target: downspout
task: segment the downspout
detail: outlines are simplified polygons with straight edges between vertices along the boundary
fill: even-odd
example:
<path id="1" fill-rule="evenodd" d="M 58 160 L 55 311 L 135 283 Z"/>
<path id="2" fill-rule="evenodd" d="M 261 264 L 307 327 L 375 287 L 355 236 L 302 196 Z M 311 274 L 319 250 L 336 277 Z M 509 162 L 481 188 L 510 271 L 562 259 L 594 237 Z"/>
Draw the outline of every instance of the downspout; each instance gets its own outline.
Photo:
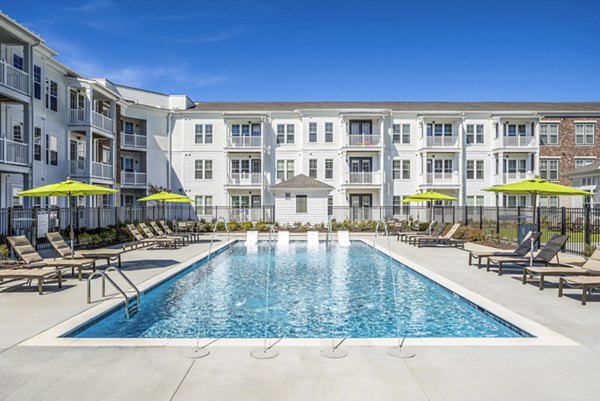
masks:
<path id="1" fill-rule="evenodd" d="M 30 99 L 29 118 L 30 121 L 29 126 L 29 131 L 28 135 L 29 143 L 28 155 L 30 160 L 29 164 L 31 171 L 29 175 L 29 183 L 28 187 L 29 189 L 33 188 L 33 174 L 34 170 L 33 165 L 34 161 L 33 152 L 34 147 L 33 134 L 35 129 L 34 96 L 34 89 L 32 84 L 34 74 L 33 70 L 34 64 L 34 48 L 41 44 L 41 40 L 39 40 L 30 46 L 29 64 L 28 68 L 29 73 L 29 77 L 28 81 L 30 94 L 29 99 Z M 33 199 L 29 199 L 25 202 L 29 202 L 27 206 L 32 207 Z M 44 172 L 44 178 L 46 175 Z"/>
<path id="2" fill-rule="evenodd" d="M 167 178 L 167 187 L 170 191 L 171 189 L 171 185 L 172 163 L 172 141 L 171 120 L 172 112 L 168 112 L 167 117 L 167 125 L 168 147 L 168 155 Z"/>

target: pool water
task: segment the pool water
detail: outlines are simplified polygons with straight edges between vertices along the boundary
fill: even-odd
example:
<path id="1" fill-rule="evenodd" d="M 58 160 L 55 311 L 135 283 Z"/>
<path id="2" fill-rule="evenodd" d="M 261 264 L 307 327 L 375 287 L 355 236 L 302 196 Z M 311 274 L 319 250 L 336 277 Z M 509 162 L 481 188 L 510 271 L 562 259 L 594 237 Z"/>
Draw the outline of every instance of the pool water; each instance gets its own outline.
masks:
<path id="1" fill-rule="evenodd" d="M 259 338 L 265 335 L 272 338 L 322 338 L 331 336 L 357 338 L 391 338 L 397 335 L 411 337 L 520 337 L 528 335 L 362 242 L 353 241 L 349 248 L 321 243 L 318 249 L 308 249 L 306 242 L 291 242 L 287 250 L 279 250 L 261 241 L 256 249 L 248 250 L 242 242 L 235 243 L 213 257 L 209 263 L 202 261 L 143 295 L 140 312 L 127 321 L 121 308 L 68 335 L 83 338 Z M 266 310 L 267 265 L 269 269 L 269 306 Z"/>

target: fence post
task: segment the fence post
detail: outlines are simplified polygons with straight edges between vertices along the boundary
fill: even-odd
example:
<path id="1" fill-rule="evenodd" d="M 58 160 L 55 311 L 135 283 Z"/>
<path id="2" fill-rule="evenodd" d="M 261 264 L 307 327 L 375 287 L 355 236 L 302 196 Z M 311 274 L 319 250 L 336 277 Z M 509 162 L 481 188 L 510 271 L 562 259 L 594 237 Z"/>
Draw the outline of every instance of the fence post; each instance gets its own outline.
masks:
<path id="1" fill-rule="evenodd" d="M 8 225 L 7 230 L 7 236 L 12 236 L 13 234 L 12 223 L 13 217 L 14 219 L 13 213 L 13 209 L 14 208 L 10 207 L 8 209 L 8 217 L 7 221 Z"/>
<path id="2" fill-rule="evenodd" d="M 115 227 L 118 232 L 119 226 L 119 219 L 118 206 L 115 206 L 114 211 Z"/>
<path id="3" fill-rule="evenodd" d="M 483 228 L 483 206 L 480 206 L 479 209 L 479 224 L 481 231 Z"/>
<path id="4" fill-rule="evenodd" d="M 590 245 L 591 244 L 590 225 L 590 209 L 589 205 L 585 205 L 584 208 L 584 240 L 586 245 Z"/>
<path id="5" fill-rule="evenodd" d="M 97 228 L 103 227 L 103 224 L 101 224 L 101 208 L 99 205 L 97 208 Z"/>
<path id="6" fill-rule="evenodd" d="M 76 216 L 76 220 L 75 218 L 76 223 L 75 232 L 79 232 L 80 224 L 80 219 L 79 206 L 76 206 L 75 208 Z"/>
<path id="7" fill-rule="evenodd" d="M 561 235 L 566 235 L 566 209 L 565 207 L 561 207 Z"/>
<path id="8" fill-rule="evenodd" d="M 541 208 L 537 206 L 537 210 L 534 206 L 534 212 L 538 213 L 537 214 L 537 219 L 536 217 L 537 222 L 537 226 L 534 228 L 537 232 L 541 232 Z"/>
<path id="9" fill-rule="evenodd" d="M 464 225 L 467 226 L 468 226 L 468 206 L 465 205 L 464 208 Z"/>
<path id="10" fill-rule="evenodd" d="M 500 209 L 498 205 L 496 205 L 496 233 L 499 238 L 500 230 Z"/>

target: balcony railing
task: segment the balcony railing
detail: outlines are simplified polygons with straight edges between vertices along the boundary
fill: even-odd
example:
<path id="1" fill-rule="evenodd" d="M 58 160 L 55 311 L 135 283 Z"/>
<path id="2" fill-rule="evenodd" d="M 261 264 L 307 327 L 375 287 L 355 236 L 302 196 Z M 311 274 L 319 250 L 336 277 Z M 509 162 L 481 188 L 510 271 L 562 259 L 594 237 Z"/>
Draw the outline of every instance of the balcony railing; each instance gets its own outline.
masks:
<path id="1" fill-rule="evenodd" d="M 92 125 L 96 127 L 104 130 L 108 132 L 113 132 L 113 121 L 111 118 L 97 112 L 93 111 L 92 114 Z"/>
<path id="2" fill-rule="evenodd" d="M 147 182 L 146 173 L 144 172 L 131 172 L 121 171 L 121 184 L 123 185 L 140 186 L 145 187 Z"/>
<path id="3" fill-rule="evenodd" d="M 69 160 L 70 172 L 70 176 L 73 177 L 83 177 L 87 176 L 86 160 L 72 160 L 70 162 Z"/>
<path id="4" fill-rule="evenodd" d="M 535 176 L 533 172 L 529 171 L 525 172 L 510 172 L 504 173 L 504 179 L 503 183 L 507 183 L 518 182 L 527 179 L 531 179 L 535 178 Z"/>
<path id="5" fill-rule="evenodd" d="M 359 147 L 371 147 L 380 146 L 381 142 L 381 135 L 348 135 L 348 146 Z"/>
<path id="6" fill-rule="evenodd" d="M 29 94 L 29 75 L 25 72 L 18 69 L 0 60 L 0 84 L 25 94 Z"/>
<path id="7" fill-rule="evenodd" d="M 361 185 L 364 184 L 368 185 L 373 184 L 381 184 L 381 176 L 380 172 L 376 171 L 377 172 L 352 172 L 348 173 L 347 180 L 347 184 L 357 184 Z"/>
<path id="8" fill-rule="evenodd" d="M 502 147 L 531 147 L 535 146 L 535 136 L 503 136 L 502 139 Z"/>
<path id="9" fill-rule="evenodd" d="M 146 135 L 132 134 L 122 133 L 121 138 L 122 146 L 138 148 L 147 148 L 147 139 Z"/>
<path id="10" fill-rule="evenodd" d="M 103 163 L 96 162 L 92 162 L 92 172 L 91 176 L 93 177 L 107 179 L 112 179 L 113 177 L 113 170 L 112 165 Z"/>
<path id="11" fill-rule="evenodd" d="M 445 172 L 439 172 L 437 173 L 426 173 L 426 184 L 435 185 L 437 184 L 442 185 L 459 185 L 459 179 L 458 172 L 447 173 Z"/>
<path id="12" fill-rule="evenodd" d="M 74 125 L 87 125 L 88 121 L 87 122 L 87 117 L 86 110 L 84 109 L 70 109 L 69 112 L 69 124 Z"/>
<path id="13" fill-rule="evenodd" d="M 260 185 L 261 181 L 262 173 L 231 173 L 229 176 L 229 185 Z"/>
<path id="14" fill-rule="evenodd" d="M 10 164 L 23 165 L 27 166 L 29 160 L 28 156 L 29 144 L 15 141 L 4 138 L 0 138 L 0 162 Z"/>
<path id="15" fill-rule="evenodd" d="M 425 147 L 443 147 L 441 148 L 450 147 L 457 147 L 459 140 L 459 136 L 426 136 Z"/>
<path id="16" fill-rule="evenodd" d="M 261 136 L 228 136 L 228 146 L 238 148 L 249 148 L 260 147 L 262 138 Z"/>

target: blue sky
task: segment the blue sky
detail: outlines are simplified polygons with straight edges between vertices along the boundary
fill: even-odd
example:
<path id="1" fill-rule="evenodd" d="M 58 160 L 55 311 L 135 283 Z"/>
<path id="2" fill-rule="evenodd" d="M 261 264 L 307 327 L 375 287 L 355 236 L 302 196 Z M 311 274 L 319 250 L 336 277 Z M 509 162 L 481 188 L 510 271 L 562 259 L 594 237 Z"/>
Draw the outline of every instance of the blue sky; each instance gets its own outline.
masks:
<path id="1" fill-rule="evenodd" d="M 60 60 L 84 75 L 106 77 L 115 82 L 163 92 L 188 94 L 193 100 L 280 100 L 476 100 L 600 101 L 600 3 L 595 1 L 432 1 L 345 1 L 279 0 L 162 1 L 92 0 L 41 2 L 37 0 L 6 1 L 2 10 L 45 38 L 49 46 L 61 53 Z"/>

